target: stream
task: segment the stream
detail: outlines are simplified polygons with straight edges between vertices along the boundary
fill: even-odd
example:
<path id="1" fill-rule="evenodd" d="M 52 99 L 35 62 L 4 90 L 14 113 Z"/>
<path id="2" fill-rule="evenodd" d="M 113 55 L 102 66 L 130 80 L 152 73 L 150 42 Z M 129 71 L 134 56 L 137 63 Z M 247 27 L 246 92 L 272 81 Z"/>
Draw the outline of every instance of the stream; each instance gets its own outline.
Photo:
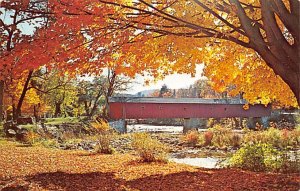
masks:
<path id="1" fill-rule="evenodd" d="M 190 165 L 198 167 L 214 169 L 215 168 L 223 168 L 220 164 L 220 162 L 227 158 L 225 156 L 224 158 L 225 153 L 220 153 L 217 151 L 210 153 L 205 152 L 198 149 L 189 149 L 183 151 L 171 153 L 169 156 L 169 161 L 184 164 Z M 159 133 L 178 134 L 182 134 L 183 128 L 183 126 L 159 126 L 143 124 L 136 124 L 132 125 L 127 125 L 127 129 L 128 133 L 140 132 Z M 202 129 L 198 131 L 206 131 L 206 129 Z"/>

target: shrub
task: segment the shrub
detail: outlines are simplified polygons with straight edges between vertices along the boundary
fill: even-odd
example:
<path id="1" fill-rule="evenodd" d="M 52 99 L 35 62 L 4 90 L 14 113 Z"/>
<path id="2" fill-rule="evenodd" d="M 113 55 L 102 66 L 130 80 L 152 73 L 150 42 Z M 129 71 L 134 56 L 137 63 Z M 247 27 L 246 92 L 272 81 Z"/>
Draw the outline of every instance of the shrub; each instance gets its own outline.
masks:
<path id="1" fill-rule="evenodd" d="M 281 131 L 278 129 L 271 127 L 272 128 L 269 128 L 265 131 L 263 131 L 263 143 L 267 143 L 273 145 L 274 147 L 278 147 L 280 146 L 281 138 Z"/>
<path id="2" fill-rule="evenodd" d="M 111 154 L 114 152 L 112 147 L 111 146 L 111 142 L 114 136 L 114 135 L 110 128 L 108 123 L 104 120 L 102 119 L 100 120 L 96 120 L 93 122 L 91 124 L 92 127 L 97 134 L 96 136 L 98 143 L 98 144 L 95 150 L 97 151 L 95 152 L 106 154 Z"/>
<path id="3" fill-rule="evenodd" d="M 298 152 L 297 151 L 293 152 L 285 151 L 286 152 L 282 152 L 282 163 L 281 170 L 282 172 L 295 173 L 300 173 L 300 157 Z"/>
<path id="4" fill-rule="evenodd" d="M 229 146 L 231 144 L 232 130 L 228 128 L 223 128 L 223 127 L 219 125 L 215 125 L 214 127 L 209 130 L 213 132 L 212 144 L 217 147 L 221 148 L 225 146 Z"/>
<path id="5" fill-rule="evenodd" d="M 191 131 L 190 131 L 186 134 L 185 134 L 183 138 L 182 138 L 184 142 L 192 146 L 195 146 L 199 141 L 199 136 L 200 136 L 198 132 L 199 131 L 193 130 Z"/>
<path id="6" fill-rule="evenodd" d="M 136 133 L 132 135 L 133 140 L 132 141 L 132 147 L 133 147 L 144 162 L 162 161 L 166 161 L 166 157 L 167 147 L 157 140 L 151 138 L 149 134 L 145 133 Z"/>
<path id="7" fill-rule="evenodd" d="M 229 166 L 248 170 L 257 171 L 277 171 L 282 167 L 283 161 L 282 156 L 281 158 L 282 153 L 276 150 L 272 145 L 268 144 L 264 144 L 258 143 L 260 144 L 247 144 L 245 145 L 236 152 L 229 160 Z"/>
<path id="8" fill-rule="evenodd" d="M 247 131 L 243 138 L 243 144 L 252 144 L 263 143 L 264 138 L 263 137 L 263 133 L 259 131 Z"/>
<path id="9" fill-rule="evenodd" d="M 90 124 L 94 131 L 98 132 L 99 133 L 109 131 L 110 129 L 109 125 L 105 120 L 101 119 L 99 120 L 95 120 L 92 122 Z"/>
<path id="10" fill-rule="evenodd" d="M 298 146 L 299 148 L 300 142 L 300 128 L 297 128 L 291 131 L 289 131 L 288 138 L 289 142 L 288 146 Z"/>
<path id="11" fill-rule="evenodd" d="M 294 139 L 292 137 L 292 132 L 288 131 L 290 130 L 284 129 L 281 132 L 281 137 L 280 146 L 283 148 L 287 148 L 289 146 L 294 145 Z"/>
<path id="12" fill-rule="evenodd" d="M 242 139 L 240 135 L 235 133 L 233 134 L 232 135 L 230 141 L 231 141 L 231 145 L 234 147 L 239 147 L 241 145 Z"/>
<path id="13" fill-rule="evenodd" d="M 300 131 L 296 129 L 292 130 L 292 131 L 285 129 L 281 130 L 277 129 L 271 127 L 271 128 L 268 129 L 264 131 L 250 131 L 246 133 L 243 139 L 243 143 L 245 144 L 252 143 L 252 144 L 263 143 L 270 144 L 275 147 L 284 148 L 298 146 L 300 142 Z"/>
<path id="14" fill-rule="evenodd" d="M 32 145 L 38 142 L 40 139 L 41 138 L 39 134 L 38 134 L 33 131 L 29 131 L 25 134 L 24 138 L 24 142 L 28 144 Z"/>
<path id="15" fill-rule="evenodd" d="M 211 145 L 212 139 L 213 139 L 213 135 L 214 135 L 212 131 L 208 131 L 204 133 L 204 144 L 205 146 L 210 145 Z"/>
<path id="16" fill-rule="evenodd" d="M 111 146 L 111 142 L 114 136 L 111 132 L 107 131 L 103 132 L 101 132 L 101 133 L 97 135 L 98 144 L 95 150 L 97 151 L 95 152 L 106 154 L 112 154 L 114 151 L 112 147 Z"/>

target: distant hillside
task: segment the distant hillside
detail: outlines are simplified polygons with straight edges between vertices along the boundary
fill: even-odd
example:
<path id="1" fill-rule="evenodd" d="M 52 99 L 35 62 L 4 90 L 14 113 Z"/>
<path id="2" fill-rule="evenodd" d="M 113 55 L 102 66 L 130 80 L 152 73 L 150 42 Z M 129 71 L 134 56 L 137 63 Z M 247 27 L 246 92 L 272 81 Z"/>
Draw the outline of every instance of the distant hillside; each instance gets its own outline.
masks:
<path id="1" fill-rule="evenodd" d="M 118 93 L 113 96 L 114 97 L 135 97 L 135 95 L 131 94 L 122 93 Z"/>
<path id="2" fill-rule="evenodd" d="M 152 90 L 147 90 L 141 91 L 135 94 L 134 96 L 141 97 L 148 97 L 152 95 L 155 91 L 160 91 L 157 89 L 150 89 Z"/>

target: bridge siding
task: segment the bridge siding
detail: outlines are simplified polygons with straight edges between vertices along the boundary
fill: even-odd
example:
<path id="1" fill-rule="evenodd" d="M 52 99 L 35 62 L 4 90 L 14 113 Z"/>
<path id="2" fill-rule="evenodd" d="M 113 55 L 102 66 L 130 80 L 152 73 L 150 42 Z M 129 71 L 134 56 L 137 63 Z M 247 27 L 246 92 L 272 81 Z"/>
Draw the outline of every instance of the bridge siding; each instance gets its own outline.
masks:
<path id="1" fill-rule="evenodd" d="M 237 117 L 256 117 L 269 116 L 271 112 L 271 106 L 266 107 L 262 105 L 258 105 L 250 106 L 250 109 L 246 110 L 243 109 L 243 104 L 215 104 L 193 103 L 145 103 L 123 102 L 110 102 L 110 117 L 113 119 L 136 119 L 159 118 L 214 118 Z"/>

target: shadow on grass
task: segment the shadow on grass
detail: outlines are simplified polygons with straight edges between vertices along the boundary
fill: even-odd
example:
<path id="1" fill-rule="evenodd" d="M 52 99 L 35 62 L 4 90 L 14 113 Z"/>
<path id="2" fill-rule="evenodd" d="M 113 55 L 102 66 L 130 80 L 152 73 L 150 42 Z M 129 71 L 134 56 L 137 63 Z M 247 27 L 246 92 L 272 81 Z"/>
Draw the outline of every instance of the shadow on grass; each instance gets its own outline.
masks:
<path id="1" fill-rule="evenodd" d="M 154 175 L 126 182 L 126 187 L 133 188 L 138 190 L 149 191 L 158 190 L 162 191 L 177 190 L 184 191 L 219 190 L 221 191 L 226 190 L 244 190 L 242 191 L 251 190 L 288 190 L 295 191 L 299 189 L 300 183 L 300 177 L 296 175 L 294 176 L 288 176 L 285 174 L 277 174 L 257 173 L 238 170 L 230 169 L 213 169 L 209 170 L 205 169 L 200 169 L 195 172 L 185 172 L 187 171 L 172 174 L 164 175 Z"/>
<path id="2" fill-rule="evenodd" d="M 54 190 L 61 190 L 72 191 L 83 190 L 81 191 L 90 190 L 105 190 L 109 191 L 114 190 L 122 190 L 122 186 L 125 182 L 124 180 L 115 178 L 114 173 L 109 173 L 95 172 L 79 174 L 75 173 L 57 172 L 52 173 L 43 173 L 39 174 L 29 177 L 27 177 L 27 181 L 37 184 L 42 187 L 47 189 Z"/>
<path id="3" fill-rule="evenodd" d="M 33 147 L 33 145 L 24 143 L 19 143 L 15 146 L 18 147 L 22 147 L 20 148 L 25 147 L 23 148 Z"/>
<path id="4" fill-rule="evenodd" d="M 114 173 L 110 172 L 106 173 L 98 172 L 94 172 L 81 174 L 61 172 L 47 173 L 43 173 L 28 177 L 26 181 L 38 185 L 43 188 L 53 190 L 64 190 L 68 191 L 79 190 L 92 190 L 123 191 L 133 189 L 137 190 L 150 191 L 159 190 L 164 191 L 181 190 L 179 191 L 218 190 L 298 190 L 300 181 L 299 176 L 295 175 L 277 174 L 257 173 L 231 169 L 215 170 L 210 170 L 200 169 L 195 172 L 186 172 L 188 171 L 164 175 L 154 175 L 128 181 L 115 177 Z"/>

